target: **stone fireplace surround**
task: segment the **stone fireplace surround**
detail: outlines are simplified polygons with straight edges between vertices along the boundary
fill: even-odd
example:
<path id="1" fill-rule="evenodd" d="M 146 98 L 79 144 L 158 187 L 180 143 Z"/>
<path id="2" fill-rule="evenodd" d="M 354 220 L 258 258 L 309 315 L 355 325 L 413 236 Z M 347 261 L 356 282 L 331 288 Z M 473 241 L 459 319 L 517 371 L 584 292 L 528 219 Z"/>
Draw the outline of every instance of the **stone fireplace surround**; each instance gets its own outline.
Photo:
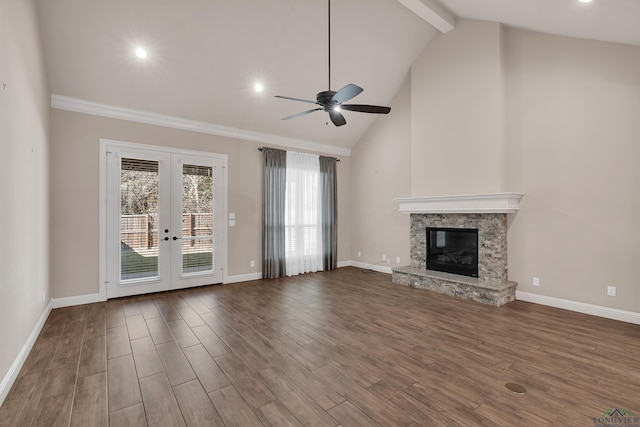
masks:
<path id="1" fill-rule="evenodd" d="M 399 210 L 410 214 L 410 265 L 393 269 L 392 282 L 416 288 L 423 289 L 496 306 L 500 306 L 515 300 L 515 289 L 518 284 L 507 280 L 507 231 L 506 214 L 517 212 L 519 200 L 523 195 L 516 193 L 493 193 L 470 195 L 395 199 L 399 204 Z M 426 269 L 426 227 L 478 228 L 478 263 L 479 273 L 477 278 L 429 270 Z"/>

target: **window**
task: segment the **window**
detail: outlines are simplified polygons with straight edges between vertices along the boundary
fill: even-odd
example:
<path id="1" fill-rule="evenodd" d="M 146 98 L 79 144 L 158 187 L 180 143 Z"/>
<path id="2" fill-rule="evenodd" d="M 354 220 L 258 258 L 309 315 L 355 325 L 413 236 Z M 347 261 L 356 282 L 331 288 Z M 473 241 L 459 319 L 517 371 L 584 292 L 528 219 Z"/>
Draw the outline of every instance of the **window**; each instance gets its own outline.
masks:
<path id="1" fill-rule="evenodd" d="M 290 276 L 298 274 L 322 270 L 322 240 L 321 217 L 320 170 L 318 156 L 304 153 L 287 152 L 286 169 L 285 232 L 285 244 L 286 274 Z"/>

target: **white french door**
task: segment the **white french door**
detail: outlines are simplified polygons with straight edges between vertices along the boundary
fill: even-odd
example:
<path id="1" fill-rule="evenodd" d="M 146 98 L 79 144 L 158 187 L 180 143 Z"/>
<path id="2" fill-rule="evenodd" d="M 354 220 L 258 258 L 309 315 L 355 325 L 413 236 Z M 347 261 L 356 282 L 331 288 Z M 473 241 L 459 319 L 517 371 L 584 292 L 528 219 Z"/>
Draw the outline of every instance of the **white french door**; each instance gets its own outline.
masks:
<path id="1" fill-rule="evenodd" d="M 207 153 L 184 151 L 172 151 L 168 149 L 116 142 L 103 142 L 102 147 L 106 161 L 105 192 L 105 278 L 107 298 L 141 294 L 218 283 L 222 283 L 226 259 L 226 246 L 224 237 L 226 188 L 226 156 Z"/>

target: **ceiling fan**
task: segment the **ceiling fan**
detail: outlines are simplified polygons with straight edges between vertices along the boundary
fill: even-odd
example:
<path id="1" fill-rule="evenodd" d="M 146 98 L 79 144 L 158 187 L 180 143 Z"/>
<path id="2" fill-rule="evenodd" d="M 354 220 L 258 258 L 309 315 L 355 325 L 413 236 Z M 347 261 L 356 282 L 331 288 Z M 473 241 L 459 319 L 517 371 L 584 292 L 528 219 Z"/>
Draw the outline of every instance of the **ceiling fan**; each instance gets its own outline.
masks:
<path id="1" fill-rule="evenodd" d="M 331 90 L 331 0 L 328 0 L 328 83 L 329 90 L 317 93 L 315 101 L 291 97 L 277 95 L 274 97 L 285 99 L 304 102 L 319 105 L 319 107 L 301 112 L 282 118 L 282 120 L 287 120 L 303 116 L 316 111 L 323 110 L 328 113 L 332 122 L 336 126 L 341 126 L 346 124 L 346 120 L 340 111 L 343 110 L 360 112 L 364 113 L 387 114 L 391 111 L 390 107 L 358 104 L 345 104 L 343 103 L 355 97 L 364 90 L 355 84 L 349 84 L 336 92 Z"/>

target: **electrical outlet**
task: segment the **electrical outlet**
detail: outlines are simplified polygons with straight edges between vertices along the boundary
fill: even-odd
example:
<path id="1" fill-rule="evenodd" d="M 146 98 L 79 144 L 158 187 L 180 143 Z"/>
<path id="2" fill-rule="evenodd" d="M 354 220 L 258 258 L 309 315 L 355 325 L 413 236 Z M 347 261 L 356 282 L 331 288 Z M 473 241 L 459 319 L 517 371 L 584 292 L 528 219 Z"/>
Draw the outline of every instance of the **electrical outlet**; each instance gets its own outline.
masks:
<path id="1" fill-rule="evenodd" d="M 250 267 L 253 268 L 255 267 L 255 262 L 254 260 L 250 260 Z"/>
<path id="2" fill-rule="evenodd" d="M 396 257 L 396 263 L 399 264 L 400 264 L 400 257 Z"/>
<path id="3" fill-rule="evenodd" d="M 382 256 L 382 260 L 385 261 L 387 260 L 386 256 L 384 253 Z"/>
<path id="4" fill-rule="evenodd" d="M 45 299 L 46 295 L 44 290 L 42 293 L 42 302 L 45 302 Z"/>
<path id="5" fill-rule="evenodd" d="M 537 277 L 533 277 L 533 286 L 540 286 L 540 279 Z"/>
<path id="6" fill-rule="evenodd" d="M 361 257 L 361 253 L 359 250 L 357 253 L 357 257 L 360 258 Z"/>
<path id="7" fill-rule="evenodd" d="M 610 296 L 615 297 L 616 295 L 616 287 L 612 286 L 607 286 L 607 295 Z"/>

